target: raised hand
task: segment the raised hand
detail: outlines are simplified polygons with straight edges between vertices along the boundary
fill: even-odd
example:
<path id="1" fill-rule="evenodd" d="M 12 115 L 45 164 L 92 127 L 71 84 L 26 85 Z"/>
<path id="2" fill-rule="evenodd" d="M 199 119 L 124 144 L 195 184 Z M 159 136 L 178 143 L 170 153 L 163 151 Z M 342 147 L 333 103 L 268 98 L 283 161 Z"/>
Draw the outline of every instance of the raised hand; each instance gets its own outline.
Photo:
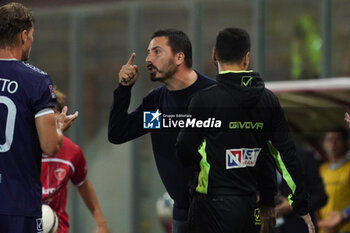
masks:
<path id="1" fill-rule="evenodd" d="M 78 116 L 78 112 L 77 111 L 73 114 L 69 115 L 66 115 L 68 110 L 67 106 L 65 106 L 62 110 L 62 112 L 58 115 L 57 119 L 57 123 L 58 127 L 62 132 L 66 130 L 71 126 L 74 121 Z"/>
<path id="2" fill-rule="evenodd" d="M 121 70 L 119 72 L 119 83 L 124 86 L 129 86 L 135 83 L 139 75 L 138 69 L 137 65 L 133 65 L 134 60 L 136 55 L 135 53 L 132 53 L 129 59 L 126 64 L 122 66 Z"/>
<path id="3" fill-rule="evenodd" d="M 343 223 L 347 220 L 347 216 L 342 212 L 338 211 L 333 211 L 335 212 L 330 212 L 327 219 L 321 220 L 320 219 L 317 223 L 317 226 L 320 228 L 324 228 L 325 230 L 330 232 L 331 231 L 336 229 Z"/>

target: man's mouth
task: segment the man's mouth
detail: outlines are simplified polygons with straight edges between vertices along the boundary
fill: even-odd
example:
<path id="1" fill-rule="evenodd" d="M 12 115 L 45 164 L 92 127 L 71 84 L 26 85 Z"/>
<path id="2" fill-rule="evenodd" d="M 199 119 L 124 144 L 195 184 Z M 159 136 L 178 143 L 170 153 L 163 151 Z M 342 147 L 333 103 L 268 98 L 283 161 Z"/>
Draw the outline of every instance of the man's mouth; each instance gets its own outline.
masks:
<path id="1" fill-rule="evenodd" d="M 147 68 L 150 73 L 153 73 L 157 71 L 157 68 L 156 67 L 152 65 L 148 65 Z"/>

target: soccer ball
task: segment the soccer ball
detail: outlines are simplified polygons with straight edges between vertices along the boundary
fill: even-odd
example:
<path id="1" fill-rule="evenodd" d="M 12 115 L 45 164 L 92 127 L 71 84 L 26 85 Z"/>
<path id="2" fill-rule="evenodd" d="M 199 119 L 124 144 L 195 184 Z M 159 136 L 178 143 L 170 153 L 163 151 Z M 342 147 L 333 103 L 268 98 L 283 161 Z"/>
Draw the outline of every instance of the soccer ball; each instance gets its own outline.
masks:
<path id="1" fill-rule="evenodd" d="M 42 207 L 42 213 L 43 229 L 43 233 L 54 233 L 57 231 L 58 225 L 58 218 L 56 214 L 51 208 L 49 205 L 43 204 Z"/>
<path id="2" fill-rule="evenodd" d="M 156 212 L 158 217 L 162 220 L 171 220 L 172 218 L 173 205 L 174 201 L 171 198 L 167 192 L 166 192 L 159 198 L 158 199 L 156 203 Z"/>

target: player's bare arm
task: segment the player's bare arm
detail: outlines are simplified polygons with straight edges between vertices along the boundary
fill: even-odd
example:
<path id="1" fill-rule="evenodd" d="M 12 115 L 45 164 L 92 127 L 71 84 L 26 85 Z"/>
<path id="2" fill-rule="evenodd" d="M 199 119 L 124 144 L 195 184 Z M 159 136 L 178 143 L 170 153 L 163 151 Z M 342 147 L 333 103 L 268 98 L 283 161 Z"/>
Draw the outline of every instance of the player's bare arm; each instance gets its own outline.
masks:
<path id="1" fill-rule="evenodd" d="M 274 207 L 264 206 L 260 206 L 260 210 L 261 224 L 260 233 L 269 233 L 273 229 L 276 224 L 276 214 L 275 209 Z"/>
<path id="2" fill-rule="evenodd" d="M 314 233 L 316 232 L 315 229 L 314 225 L 311 218 L 310 214 L 307 214 L 300 217 L 303 219 L 306 224 L 308 228 L 308 232 L 310 233 Z"/>
<path id="3" fill-rule="evenodd" d="M 137 65 L 133 65 L 134 60 L 136 55 L 135 53 L 132 53 L 129 59 L 125 65 L 123 65 L 119 73 L 119 83 L 124 86 L 129 86 L 133 85 L 136 81 L 139 75 L 138 69 Z"/>
<path id="4" fill-rule="evenodd" d="M 329 217 L 327 219 L 321 220 L 320 219 L 317 223 L 317 225 L 319 228 L 323 228 L 331 232 L 331 231 L 338 228 L 349 219 L 345 212 L 338 211 L 334 211 L 329 213 Z"/>
<path id="5" fill-rule="evenodd" d="M 93 216 L 95 220 L 97 226 L 96 233 L 108 233 L 106 225 L 106 222 L 99 205 L 95 190 L 94 189 L 90 181 L 88 179 L 85 183 L 78 187 L 78 190 L 85 204 Z"/>
<path id="6" fill-rule="evenodd" d="M 67 107 L 64 107 L 61 113 L 57 116 L 53 113 L 44 115 L 36 118 L 35 121 L 36 126 L 39 138 L 41 148 L 44 154 L 51 156 L 57 152 L 61 146 L 63 142 L 63 132 L 71 126 L 73 122 L 78 116 L 78 111 L 71 115 L 66 115 L 67 111 Z"/>

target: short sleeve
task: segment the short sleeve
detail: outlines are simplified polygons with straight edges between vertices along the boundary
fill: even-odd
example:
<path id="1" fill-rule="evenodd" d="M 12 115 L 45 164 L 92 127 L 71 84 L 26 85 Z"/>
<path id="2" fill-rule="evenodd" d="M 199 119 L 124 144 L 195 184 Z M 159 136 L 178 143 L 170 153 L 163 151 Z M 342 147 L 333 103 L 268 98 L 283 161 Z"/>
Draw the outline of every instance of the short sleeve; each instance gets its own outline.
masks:
<path id="1" fill-rule="evenodd" d="M 35 113 L 37 113 L 43 109 L 48 108 L 54 108 L 54 107 L 56 103 L 56 97 L 54 92 L 52 83 L 50 78 L 47 74 L 47 76 L 43 77 L 41 81 L 39 83 L 38 91 L 33 93 L 33 108 Z"/>
<path id="2" fill-rule="evenodd" d="M 87 165 L 86 160 L 83 154 L 81 148 L 80 150 L 79 146 L 75 153 L 74 158 L 76 164 L 74 165 L 75 167 L 75 171 L 71 178 L 72 183 L 77 186 L 79 186 L 83 184 L 86 180 L 87 176 Z"/>

